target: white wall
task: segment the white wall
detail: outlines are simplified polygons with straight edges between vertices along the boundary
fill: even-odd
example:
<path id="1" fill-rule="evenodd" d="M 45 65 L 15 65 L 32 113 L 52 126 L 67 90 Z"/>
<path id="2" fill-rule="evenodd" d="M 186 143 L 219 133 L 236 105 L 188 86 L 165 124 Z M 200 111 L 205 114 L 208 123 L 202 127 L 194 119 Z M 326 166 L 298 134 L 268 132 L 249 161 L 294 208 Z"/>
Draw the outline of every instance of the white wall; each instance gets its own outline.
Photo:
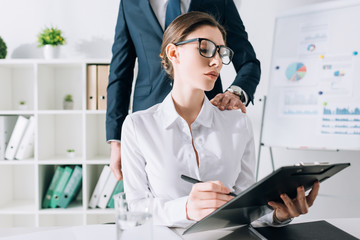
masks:
<path id="1" fill-rule="evenodd" d="M 115 25 L 117 16 L 119 0 L 65 0 L 61 1 L 43 0 L 0 0 L 0 34 L 8 45 L 8 58 L 42 58 L 42 51 L 36 47 L 36 35 L 46 25 L 57 26 L 63 30 L 68 43 L 62 50 L 62 58 L 110 58 Z M 360 153 L 353 151 L 327 152 L 321 151 L 310 151 L 290 150 L 277 148 L 273 149 L 276 168 L 282 165 L 293 164 L 300 161 L 309 162 L 313 161 L 342 162 L 350 162 L 353 166 L 321 185 L 320 195 L 315 204 L 306 218 L 360 217 L 360 208 L 357 204 L 360 200 L 360 183 L 358 172 L 360 172 Z M 256 93 L 255 105 L 248 107 L 248 113 L 253 122 L 256 141 L 258 145 L 262 108 L 262 104 L 258 101 L 267 91 L 275 17 L 278 12 L 297 7 L 314 3 L 325 2 L 324 0 L 235 0 L 248 33 L 262 66 L 262 77 Z M 269 153 L 267 148 L 263 148 L 261 158 L 260 178 L 271 172 Z M 222 73 L 225 81 L 224 88 L 229 85 L 234 76 L 234 70 L 230 67 L 225 67 Z"/>
<path id="2" fill-rule="evenodd" d="M 114 31 L 118 12 L 119 0 L 108 0 L 104 1 L 96 0 L 63 0 L 59 1 L 51 0 L 0 0 L 0 35 L 4 40 L 8 47 L 8 53 L 7 58 L 42 58 L 42 50 L 37 47 L 37 34 L 46 26 L 52 26 L 61 28 L 68 43 L 61 48 L 61 57 L 68 58 L 111 58 L 111 48 L 114 36 Z"/>

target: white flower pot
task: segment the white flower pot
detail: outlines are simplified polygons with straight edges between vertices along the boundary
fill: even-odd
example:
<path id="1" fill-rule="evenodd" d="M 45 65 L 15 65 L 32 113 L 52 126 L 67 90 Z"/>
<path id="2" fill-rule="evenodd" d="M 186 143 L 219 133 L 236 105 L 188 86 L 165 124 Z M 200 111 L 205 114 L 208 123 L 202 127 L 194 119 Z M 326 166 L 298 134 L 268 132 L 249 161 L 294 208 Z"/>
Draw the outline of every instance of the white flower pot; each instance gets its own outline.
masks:
<path id="1" fill-rule="evenodd" d="M 60 51 L 60 46 L 45 45 L 43 48 L 44 56 L 45 59 L 54 59 L 59 57 Z"/>
<path id="2" fill-rule="evenodd" d="M 65 101 L 63 103 L 63 108 L 66 110 L 72 110 L 73 108 L 74 103 L 73 102 Z"/>
<path id="3" fill-rule="evenodd" d="M 19 104 L 18 107 L 19 110 L 27 110 L 27 105 L 25 104 Z"/>
<path id="4" fill-rule="evenodd" d="M 75 158 L 75 152 L 67 152 L 67 157 L 71 159 Z"/>

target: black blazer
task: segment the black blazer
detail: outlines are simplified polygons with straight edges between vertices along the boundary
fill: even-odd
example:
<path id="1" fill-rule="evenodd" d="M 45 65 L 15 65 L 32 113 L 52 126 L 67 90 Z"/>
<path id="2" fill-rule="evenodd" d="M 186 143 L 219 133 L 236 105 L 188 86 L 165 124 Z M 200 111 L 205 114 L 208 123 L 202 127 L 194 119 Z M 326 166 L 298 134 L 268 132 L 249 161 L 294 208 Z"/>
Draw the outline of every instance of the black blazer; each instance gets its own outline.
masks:
<path id="1" fill-rule="evenodd" d="M 122 124 L 128 113 L 134 68 L 136 57 L 138 60 L 138 74 L 134 92 L 133 107 L 133 111 L 144 110 L 162 101 L 172 89 L 170 80 L 161 66 L 159 54 L 162 41 L 163 31 L 156 17 L 148 0 L 121 0 L 115 34 L 114 43 L 112 49 L 113 54 L 110 66 L 109 84 L 107 90 L 106 136 L 107 140 L 111 140 L 115 139 L 120 140 Z M 251 101 L 253 100 L 253 95 L 260 78 L 260 64 L 251 45 L 248 40 L 247 34 L 233 0 L 192 0 L 189 7 L 189 11 L 201 11 L 206 12 L 214 16 L 225 28 L 227 32 L 227 45 L 235 52 L 233 62 L 237 75 L 232 85 L 240 86 L 248 95 Z M 223 92 L 220 76 L 212 91 L 206 93 L 210 100 L 217 94 Z"/>

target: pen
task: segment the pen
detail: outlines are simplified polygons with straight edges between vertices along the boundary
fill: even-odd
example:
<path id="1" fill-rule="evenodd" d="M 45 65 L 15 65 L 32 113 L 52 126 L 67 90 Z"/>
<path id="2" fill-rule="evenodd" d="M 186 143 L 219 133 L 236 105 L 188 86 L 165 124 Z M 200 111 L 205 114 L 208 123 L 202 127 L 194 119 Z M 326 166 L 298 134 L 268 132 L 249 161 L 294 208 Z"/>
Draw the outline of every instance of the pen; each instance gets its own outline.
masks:
<path id="1" fill-rule="evenodd" d="M 190 183 L 194 183 L 192 184 L 198 183 L 202 183 L 202 181 L 195 179 L 185 175 L 181 175 L 181 178 L 186 181 Z M 228 195 L 236 197 L 237 195 L 231 192 L 228 194 L 226 195 Z"/>

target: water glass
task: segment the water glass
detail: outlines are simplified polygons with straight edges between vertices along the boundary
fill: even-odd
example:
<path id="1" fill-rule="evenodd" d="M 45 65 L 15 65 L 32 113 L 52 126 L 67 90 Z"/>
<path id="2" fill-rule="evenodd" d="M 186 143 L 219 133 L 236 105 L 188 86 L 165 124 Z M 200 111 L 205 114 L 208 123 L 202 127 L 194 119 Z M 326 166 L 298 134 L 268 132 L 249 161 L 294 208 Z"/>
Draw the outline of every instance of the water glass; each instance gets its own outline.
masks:
<path id="1" fill-rule="evenodd" d="M 130 209 L 125 193 L 119 193 L 114 196 L 114 198 L 116 217 L 117 239 L 118 240 L 136 239 L 153 240 L 153 232 L 152 209 L 152 198 L 150 194 L 146 194 L 145 200 L 141 206 L 136 206 L 136 209 Z"/>

